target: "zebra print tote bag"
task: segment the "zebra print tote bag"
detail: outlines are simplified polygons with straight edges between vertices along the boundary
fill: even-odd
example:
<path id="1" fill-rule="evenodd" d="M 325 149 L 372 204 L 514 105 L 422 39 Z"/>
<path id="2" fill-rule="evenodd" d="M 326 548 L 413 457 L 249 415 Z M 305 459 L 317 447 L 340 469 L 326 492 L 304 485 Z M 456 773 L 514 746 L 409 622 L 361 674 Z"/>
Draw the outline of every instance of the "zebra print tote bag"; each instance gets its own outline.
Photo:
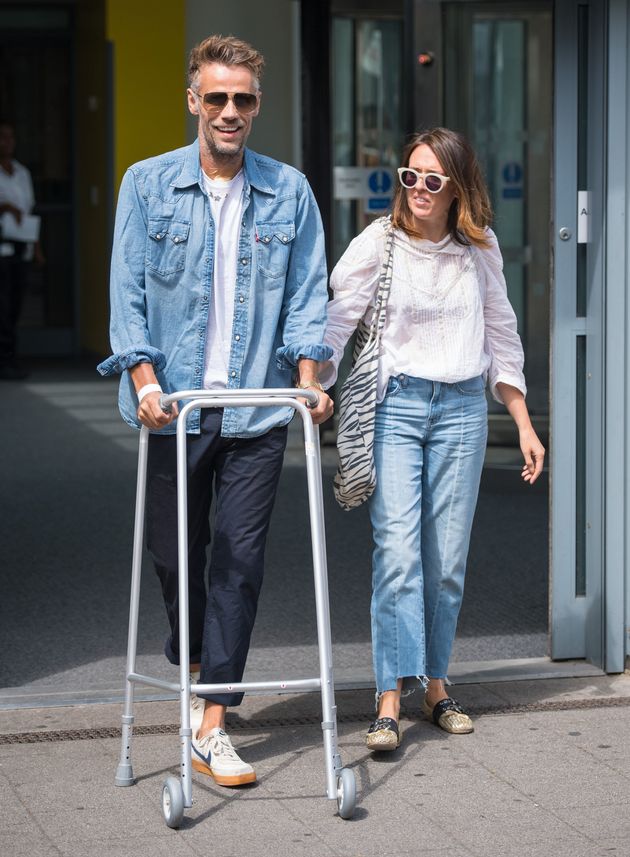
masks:
<path id="1" fill-rule="evenodd" d="M 381 335 L 384 326 L 393 270 L 393 229 L 388 218 L 384 218 L 384 225 L 387 229 L 384 257 L 380 275 L 374 311 L 369 326 L 362 318 L 357 328 L 352 368 L 341 389 L 337 441 L 339 461 L 337 472 L 333 480 L 333 488 L 336 500 L 343 509 L 349 510 L 362 504 L 374 491 L 376 480 L 373 452 L 379 352 Z"/>

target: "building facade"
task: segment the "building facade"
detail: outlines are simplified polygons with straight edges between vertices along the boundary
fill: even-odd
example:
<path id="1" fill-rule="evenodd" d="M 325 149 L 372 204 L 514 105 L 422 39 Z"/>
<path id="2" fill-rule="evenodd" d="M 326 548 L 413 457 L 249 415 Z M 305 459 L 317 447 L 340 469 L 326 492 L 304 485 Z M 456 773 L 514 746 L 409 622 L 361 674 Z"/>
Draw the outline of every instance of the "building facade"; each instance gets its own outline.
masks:
<path id="1" fill-rule="evenodd" d="M 33 170 L 48 264 L 44 272 L 34 272 L 21 333 L 23 351 L 40 354 L 107 353 L 107 272 L 112 219 L 118 185 L 129 163 L 190 142 L 196 132 L 185 103 L 185 61 L 190 46 L 211 32 L 233 33 L 253 42 L 267 57 L 261 113 L 251 138 L 252 147 L 300 167 L 309 177 L 324 216 L 330 264 L 334 263 L 352 237 L 388 206 L 393 175 L 404 140 L 414 130 L 442 123 L 466 132 L 477 149 L 491 190 L 508 285 L 525 347 L 530 409 L 550 449 L 549 532 L 549 653 L 552 659 L 584 659 L 609 672 L 622 671 L 630 648 L 630 525 L 628 433 L 630 416 L 629 195 L 630 3 L 626 0 L 271 0 L 226 4 L 217 0 L 81 0 L 0 3 L 0 111 L 17 124 L 19 157 Z M 507 444 L 506 416 L 497 409 L 490 418 L 493 443 Z"/>

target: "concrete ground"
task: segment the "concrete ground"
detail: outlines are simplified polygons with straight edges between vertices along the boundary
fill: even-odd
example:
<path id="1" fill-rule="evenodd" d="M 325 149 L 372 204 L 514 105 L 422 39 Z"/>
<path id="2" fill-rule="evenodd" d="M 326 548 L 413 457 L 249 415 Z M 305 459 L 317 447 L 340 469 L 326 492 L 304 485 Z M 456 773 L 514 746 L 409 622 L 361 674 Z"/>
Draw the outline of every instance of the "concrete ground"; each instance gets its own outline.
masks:
<path id="1" fill-rule="evenodd" d="M 337 817 L 335 803 L 324 798 L 323 763 L 318 694 L 246 698 L 237 715 L 232 713 L 229 728 L 238 749 L 257 768 L 258 784 L 238 790 L 217 787 L 211 779 L 193 773 L 193 803 L 178 831 L 167 829 L 162 817 L 160 798 L 163 779 L 178 772 L 177 704 L 173 702 L 137 703 L 133 761 L 137 784 L 131 788 L 115 788 L 113 782 L 119 751 L 120 706 L 97 705 L 0 711 L 0 854 L 10 857 L 128 857 L 135 855 L 239 857 L 244 854 L 273 854 L 277 857 L 381 857 L 387 855 L 442 857 L 626 857 L 630 852 L 628 802 L 630 791 L 630 676 L 524 681 L 461 685 L 452 692 L 475 716 L 475 734 L 450 737 L 418 715 L 419 699 L 408 698 L 401 724 L 404 731 L 402 747 L 393 754 L 371 755 L 362 742 L 373 699 L 367 690 L 338 692 L 340 750 L 344 765 L 354 769 L 359 791 L 355 816 L 346 822 Z"/>
<path id="2" fill-rule="evenodd" d="M 93 363 L 34 363 L 31 376 L 23 383 L 4 383 L 5 428 L 0 456 L 0 540 L 2 544 L 0 619 L 0 706 L 119 697 L 124 675 L 138 434 L 123 423 L 116 407 L 117 382 L 97 377 Z M 471 542 L 466 589 L 450 673 L 478 672 L 471 664 L 544 658 L 547 653 L 548 524 L 546 475 L 531 489 L 519 481 L 518 451 L 490 449 Z M 286 679 L 317 671 L 316 628 L 303 449 L 297 425 L 293 426 L 269 536 L 265 580 L 247 669 L 248 678 L 277 678 L 280 664 Z M 346 513 L 334 502 L 331 483 L 336 464 L 335 448 L 323 447 L 324 488 L 334 662 L 339 687 L 372 682 L 369 611 L 372 543 L 366 507 Z M 138 666 L 146 674 L 169 677 L 162 648 L 167 626 L 157 580 L 147 561 L 143 583 Z"/>
<path id="3" fill-rule="evenodd" d="M 627 811 L 630 781 L 630 676 L 606 677 L 585 663 L 553 664 L 547 660 L 547 479 L 532 490 L 520 484 L 513 450 L 492 450 L 484 475 L 471 546 L 466 592 L 450 675 L 457 683 L 452 692 L 475 716 L 476 732 L 469 736 L 448 736 L 420 716 L 418 696 L 407 699 L 402 718 L 403 744 L 397 753 L 381 757 L 367 753 L 363 737 L 372 712 L 369 624 L 370 532 L 365 508 L 349 515 L 336 508 L 330 488 L 335 452 L 325 448 L 323 458 L 333 642 L 341 755 L 356 775 L 360 796 L 353 820 L 342 821 L 325 797 L 319 695 L 247 696 L 242 707 L 229 715 L 228 728 L 243 756 L 257 767 L 257 785 L 229 791 L 194 773 L 194 802 L 178 832 L 166 828 L 159 797 L 165 776 L 178 774 L 177 702 L 167 699 L 137 702 L 133 757 L 137 786 L 120 789 L 113 785 L 120 747 L 120 698 L 124 672 L 137 436 L 121 423 L 115 408 L 115 385 L 96 378 L 92 365 L 37 365 L 26 383 L 3 385 L 6 426 L 2 444 L 0 608 L 0 857 L 99 857 L 266 854 L 359 857 L 406 854 L 447 857 L 630 856 L 630 824 Z M 315 626 L 303 466 L 298 435 L 293 431 L 268 546 L 267 574 L 248 667 L 248 678 L 288 678 L 317 673 Z M 138 670 L 172 679 L 161 652 L 166 622 L 155 579 L 149 572 L 143 585 Z"/>

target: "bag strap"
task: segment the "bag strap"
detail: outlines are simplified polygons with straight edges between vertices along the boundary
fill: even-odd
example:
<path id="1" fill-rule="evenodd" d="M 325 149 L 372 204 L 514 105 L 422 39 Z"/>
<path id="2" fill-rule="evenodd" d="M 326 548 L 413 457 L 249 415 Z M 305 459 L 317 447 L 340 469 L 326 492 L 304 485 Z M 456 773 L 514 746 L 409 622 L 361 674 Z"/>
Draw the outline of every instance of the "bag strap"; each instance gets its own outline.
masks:
<path id="1" fill-rule="evenodd" d="M 387 229 L 384 255 L 379 278 L 379 283 L 376 298 L 376 304 L 370 326 L 370 338 L 374 337 L 375 334 L 380 338 L 385 322 L 387 305 L 391 288 L 393 271 L 394 229 L 390 219 Z"/>

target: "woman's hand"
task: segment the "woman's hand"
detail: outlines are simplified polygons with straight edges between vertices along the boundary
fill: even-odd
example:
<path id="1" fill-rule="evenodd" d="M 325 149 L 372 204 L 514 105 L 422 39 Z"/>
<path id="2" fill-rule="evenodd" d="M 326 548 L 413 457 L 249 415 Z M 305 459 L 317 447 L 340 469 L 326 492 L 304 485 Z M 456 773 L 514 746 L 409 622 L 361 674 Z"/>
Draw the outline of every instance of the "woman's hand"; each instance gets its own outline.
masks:
<path id="1" fill-rule="evenodd" d="M 523 394 L 520 390 L 506 383 L 500 382 L 496 385 L 498 393 L 515 422 L 519 432 L 519 443 L 525 462 L 521 474 L 523 480 L 531 485 L 538 479 L 543 469 L 545 450 L 533 428 Z"/>
<path id="2" fill-rule="evenodd" d="M 545 450 L 532 426 L 530 426 L 519 431 L 519 438 L 520 446 L 525 462 L 521 474 L 523 480 L 531 485 L 535 482 L 542 472 L 544 463 Z"/>

